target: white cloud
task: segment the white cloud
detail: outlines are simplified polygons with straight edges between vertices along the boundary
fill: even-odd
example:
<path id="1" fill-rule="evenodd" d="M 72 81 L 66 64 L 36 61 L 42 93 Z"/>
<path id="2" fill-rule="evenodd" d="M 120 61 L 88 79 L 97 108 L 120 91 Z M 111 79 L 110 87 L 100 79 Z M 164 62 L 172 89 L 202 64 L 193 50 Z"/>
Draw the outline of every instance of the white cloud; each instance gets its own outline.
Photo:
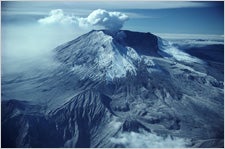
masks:
<path id="1" fill-rule="evenodd" d="M 34 69 L 50 69 L 57 65 L 54 59 L 54 48 L 79 36 L 87 32 L 86 30 L 77 29 L 72 25 L 67 25 L 66 27 L 61 25 L 52 25 L 51 27 L 45 26 L 40 25 L 35 22 L 35 23 L 20 24 L 16 23 L 8 24 L 3 24 L 2 27 L 2 74 L 7 76 L 9 74 L 28 72 L 34 72 Z"/>
<path id="2" fill-rule="evenodd" d="M 200 39 L 198 40 L 192 39 L 188 40 L 190 39 L 186 40 L 181 40 L 177 39 L 179 40 L 171 40 L 174 44 L 178 44 L 179 46 L 188 47 L 200 47 L 209 45 L 218 44 L 224 44 L 224 41 L 220 40 L 204 40 Z"/>
<path id="3" fill-rule="evenodd" d="M 163 38 L 168 39 L 188 39 L 188 40 L 192 39 L 196 39 L 211 40 L 222 40 L 224 39 L 224 35 L 217 35 L 201 34 L 180 34 L 164 33 L 153 33 Z"/>
<path id="4" fill-rule="evenodd" d="M 216 44 L 224 44 L 224 35 L 216 35 L 198 34 L 179 34 L 161 33 L 154 33 L 154 34 L 170 41 L 173 43 L 178 44 L 181 46 L 202 46 Z"/>
<path id="5" fill-rule="evenodd" d="M 124 147 L 133 148 L 173 148 L 183 148 L 187 146 L 190 142 L 189 140 L 181 138 L 173 137 L 168 136 L 168 137 L 157 136 L 156 134 L 149 133 L 145 131 L 141 131 L 140 133 L 132 132 L 125 132 L 118 135 L 120 136 L 111 138 L 111 142 L 119 145 L 123 145 Z"/>
<path id="6" fill-rule="evenodd" d="M 113 30 L 118 30 L 122 28 L 124 23 L 124 22 L 128 20 L 128 16 L 127 15 L 120 12 L 111 12 L 101 9 L 94 10 L 94 11 L 90 13 L 87 17 L 79 17 L 71 15 L 72 16 L 66 15 L 64 14 L 63 10 L 59 9 L 55 9 L 57 10 L 51 10 L 48 16 L 37 21 L 42 24 L 51 24 L 55 23 L 66 24 L 75 24 L 79 26 L 79 27 L 90 28 L 99 27 L 103 27 L 104 29 Z"/>
<path id="7" fill-rule="evenodd" d="M 123 27 L 124 22 L 128 20 L 128 16 L 120 12 L 109 12 L 105 10 L 100 9 L 96 9 L 98 10 L 94 10 L 92 13 L 91 12 L 87 18 L 79 18 L 77 19 L 79 24 L 79 26 L 83 27 L 84 26 L 100 26 L 106 28 L 104 29 L 114 30 L 118 30 Z"/>
<path id="8" fill-rule="evenodd" d="M 46 17 L 38 20 L 39 23 L 43 24 L 47 24 L 60 23 L 64 24 L 71 23 L 75 23 L 75 18 L 76 17 L 72 16 L 65 15 L 62 9 L 54 9 L 56 10 L 51 10 L 49 14 L 50 15 Z"/>
<path id="9" fill-rule="evenodd" d="M 114 117 L 113 115 L 111 122 L 109 124 L 110 127 L 116 129 L 114 130 L 118 130 L 122 125 L 122 122 L 119 121 L 118 117 Z"/>

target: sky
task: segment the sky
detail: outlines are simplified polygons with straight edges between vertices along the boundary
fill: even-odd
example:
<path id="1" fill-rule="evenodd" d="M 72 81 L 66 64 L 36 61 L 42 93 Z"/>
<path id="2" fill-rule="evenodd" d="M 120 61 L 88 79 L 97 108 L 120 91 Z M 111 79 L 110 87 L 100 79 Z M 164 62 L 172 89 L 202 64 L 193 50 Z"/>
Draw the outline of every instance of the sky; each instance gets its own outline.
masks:
<path id="1" fill-rule="evenodd" d="M 130 2 L 125 1 L 119 2 L 115 1 L 109 2 L 100 1 L 102 2 L 82 2 L 76 1 L 74 2 L 2 2 L 2 10 L 3 24 L 8 23 L 30 23 L 34 22 L 39 18 L 43 17 L 48 14 L 51 10 L 56 9 L 61 9 L 69 15 L 73 15 L 82 17 L 86 16 L 96 9 L 104 9 L 108 11 L 117 11 L 122 12 L 128 15 L 130 19 L 125 24 L 123 28 L 133 30 L 146 32 L 161 33 L 191 34 L 224 34 L 224 2 L 183 2 L 179 1 L 175 2 L 151 2 L 153 1 L 145 2 L 140 2 L 136 1 Z"/>
<path id="2" fill-rule="evenodd" d="M 29 67 L 38 67 L 30 64 L 36 63 L 39 67 L 44 66 L 48 63 L 52 63 L 49 59 L 49 55 L 52 55 L 52 50 L 59 45 L 75 38 L 94 29 L 106 29 L 115 30 L 122 29 L 143 32 L 150 32 L 162 37 L 173 38 L 185 38 L 189 37 L 200 38 L 211 38 L 223 40 L 224 28 L 224 2 L 198 2 L 176 1 L 172 2 L 134 1 L 121 1 L 116 0 L 112 1 L 88 1 L 46 2 L 42 1 L 36 2 L 15 1 L 13 2 L 1 1 L 1 25 L 2 31 L 1 35 L 2 39 L 1 41 L 3 72 L 9 72 L 14 71 L 18 72 Z M 18 66 L 27 66 L 18 68 L 17 70 Z"/>

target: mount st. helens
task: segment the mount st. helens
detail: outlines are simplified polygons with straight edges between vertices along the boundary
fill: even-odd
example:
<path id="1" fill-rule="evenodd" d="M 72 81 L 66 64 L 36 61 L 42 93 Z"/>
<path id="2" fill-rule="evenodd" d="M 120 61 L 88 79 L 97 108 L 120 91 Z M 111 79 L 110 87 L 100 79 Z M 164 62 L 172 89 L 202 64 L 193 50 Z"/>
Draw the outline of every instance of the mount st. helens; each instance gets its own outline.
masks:
<path id="1" fill-rule="evenodd" d="M 223 147 L 224 138 L 223 134 L 223 104 L 223 69 L 211 65 L 199 56 L 198 58 L 176 48 L 169 42 L 149 33 L 142 33 L 123 30 L 113 33 L 106 30 L 96 30 L 83 35 L 76 39 L 62 45 L 56 48 L 54 58 L 60 64 L 55 70 L 41 72 L 26 77 L 20 76 L 12 78 L 2 78 L 2 147 L 133 147 L 132 142 L 124 141 L 124 134 L 140 134 L 139 139 L 143 141 L 142 137 L 156 135 L 160 138 L 162 143 L 169 137 L 171 143 L 163 147 Z M 142 142 L 139 147 L 156 147 L 150 142 Z M 218 67 L 222 63 L 215 62 Z"/>

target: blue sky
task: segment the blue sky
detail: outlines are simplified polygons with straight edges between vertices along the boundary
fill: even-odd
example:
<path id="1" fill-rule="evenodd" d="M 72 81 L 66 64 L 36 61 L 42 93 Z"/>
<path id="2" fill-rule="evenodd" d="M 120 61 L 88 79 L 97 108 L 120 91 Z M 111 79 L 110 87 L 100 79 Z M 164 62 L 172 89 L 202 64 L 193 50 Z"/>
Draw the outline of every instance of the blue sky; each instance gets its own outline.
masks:
<path id="1" fill-rule="evenodd" d="M 84 17 L 94 10 L 99 8 L 108 10 L 109 11 L 118 11 L 123 12 L 128 15 L 130 19 L 124 25 L 123 29 L 127 29 L 139 31 L 158 33 L 165 33 L 188 34 L 217 34 L 224 35 L 224 2 L 183 2 L 179 1 L 175 2 L 151 2 L 153 1 L 145 2 L 137 2 L 139 1 L 130 2 L 124 1 L 120 2 L 116 1 L 106 2 L 102 1 L 100 2 L 2 2 L 2 12 L 3 23 L 30 23 L 34 22 L 44 16 L 48 14 L 50 10 L 55 9 L 61 9 L 66 12 L 66 13 Z"/>

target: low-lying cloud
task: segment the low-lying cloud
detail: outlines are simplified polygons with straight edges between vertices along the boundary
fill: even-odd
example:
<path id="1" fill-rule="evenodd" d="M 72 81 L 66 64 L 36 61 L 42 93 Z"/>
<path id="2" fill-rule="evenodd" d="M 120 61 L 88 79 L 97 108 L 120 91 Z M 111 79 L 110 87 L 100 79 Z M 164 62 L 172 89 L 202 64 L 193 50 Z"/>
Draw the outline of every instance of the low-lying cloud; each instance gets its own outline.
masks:
<path id="1" fill-rule="evenodd" d="M 102 27 L 102 28 L 114 31 L 118 30 L 122 28 L 124 23 L 128 20 L 128 16 L 126 14 L 119 12 L 111 12 L 101 9 L 94 10 L 94 11 L 90 13 L 87 17 L 81 17 L 70 15 L 66 15 L 61 9 L 57 9 L 55 10 L 51 10 L 49 14 L 50 15 L 46 17 L 38 20 L 39 23 L 44 24 L 51 24 L 55 23 L 66 24 L 74 24 L 80 27 L 85 28 L 89 28 Z"/>
<path id="2" fill-rule="evenodd" d="M 140 133 L 134 132 L 125 132 L 118 135 L 120 136 L 112 138 L 111 137 L 111 142 L 116 144 L 121 145 L 125 147 L 132 148 L 183 148 L 187 146 L 190 142 L 191 141 L 182 138 L 170 137 L 171 136 L 165 137 L 159 136 L 155 134 L 149 133 L 145 131 L 141 131 Z"/>
<path id="3" fill-rule="evenodd" d="M 36 23 L 26 23 L 22 24 L 18 23 L 3 25 L 2 28 L 2 74 L 5 75 L 16 73 L 30 72 L 34 69 L 40 68 L 47 69 L 53 68 L 55 62 L 54 57 L 54 48 L 79 36 L 87 32 L 86 30 L 81 30 L 75 29 L 73 25 L 58 25 L 43 26 Z"/>

